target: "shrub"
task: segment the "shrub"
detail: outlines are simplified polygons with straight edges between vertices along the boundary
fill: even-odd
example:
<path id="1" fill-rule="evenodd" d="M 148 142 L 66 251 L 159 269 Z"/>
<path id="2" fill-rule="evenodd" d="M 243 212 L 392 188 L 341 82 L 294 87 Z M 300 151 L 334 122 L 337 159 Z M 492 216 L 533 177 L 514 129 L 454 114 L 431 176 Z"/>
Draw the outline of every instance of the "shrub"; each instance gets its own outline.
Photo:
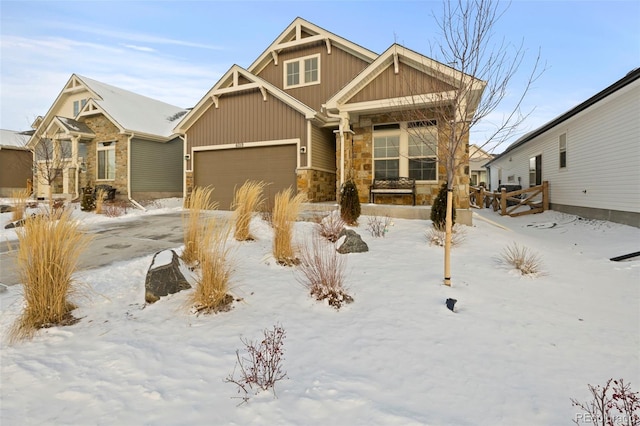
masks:
<path id="1" fill-rule="evenodd" d="M 95 202 L 95 213 L 98 214 L 102 214 L 103 212 L 103 207 L 105 196 L 108 192 L 102 188 L 101 188 L 96 191 Z"/>
<path id="2" fill-rule="evenodd" d="M 319 301 L 327 300 L 328 304 L 338 309 L 344 304 L 353 302 L 353 298 L 347 294 L 344 288 L 344 283 L 346 263 L 345 257 L 339 255 L 333 245 L 316 235 L 312 238 L 311 242 L 301 248 L 301 260 L 298 266 L 299 273 L 297 279 L 302 284 L 309 290 L 312 297 Z"/>
<path id="3" fill-rule="evenodd" d="M 299 212 L 300 206 L 305 199 L 304 193 L 299 193 L 293 196 L 293 190 L 289 188 L 276 194 L 274 204 L 272 220 L 274 231 L 273 253 L 276 260 L 279 264 L 289 266 L 297 264 L 299 262 L 295 255 L 292 242 L 294 225 Z"/>
<path id="4" fill-rule="evenodd" d="M 392 223 L 391 219 L 388 215 L 383 218 L 374 215 L 367 218 L 367 229 L 373 237 L 385 237 L 389 227 Z"/>
<path id="5" fill-rule="evenodd" d="M 93 190 L 91 186 L 86 186 L 88 187 L 83 188 L 83 193 L 81 201 L 81 211 L 92 211 L 96 208 L 96 203 L 93 194 Z"/>
<path id="6" fill-rule="evenodd" d="M 534 275 L 540 272 L 541 264 L 541 260 L 538 254 L 531 252 L 528 248 L 519 246 L 517 243 L 513 243 L 513 244 L 505 248 L 500 257 L 500 261 L 508 265 L 512 266 L 523 275 Z"/>
<path id="7" fill-rule="evenodd" d="M 202 226 L 201 221 L 201 215 L 203 210 L 213 210 L 217 208 L 217 203 L 211 201 L 210 199 L 213 189 L 212 187 L 195 187 L 191 193 L 184 201 L 184 209 L 182 217 L 183 222 L 184 248 L 181 257 L 186 264 L 193 265 L 199 258 L 199 249 Z"/>
<path id="8" fill-rule="evenodd" d="M 603 387 L 588 385 L 588 389 L 593 397 L 591 401 L 583 403 L 571 398 L 572 406 L 581 408 L 585 413 L 578 413 L 573 421 L 576 424 L 591 423 L 603 426 L 623 425 L 640 426 L 640 393 L 632 391 L 629 384 L 625 384 L 623 379 L 615 380 L 609 379 Z"/>
<path id="9" fill-rule="evenodd" d="M 432 205 L 430 218 L 435 228 L 442 231 L 446 230 L 446 220 L 447 198 L 447 183 L 445 182 L 441 187 Z M 452 207 L 452 226 L 455 225 L 456 213 L 456 209 Z"/>
<path id="10" fill-rule="evenodd" d="M 434 227 L 426 229 L 425 235 L 430 244 L 443 247 L 445 245 L 445 241 L 446 233 L 444 229 L 438 229 Z M 452 227 L 451 239 L 451 243 L 452 247 L 460 246 L 464 241 L 466 237 L 466 233 L 465 228 L 461 227 L 461 226 L 457 224 Z"/>
<path id="11" fill-rule="evenodd" d="M 119 217 L 127 213 L 127 202 L 120 201 L 115 201 L 103 204 L 103 214 L 109 217 Z"/>
<path id="12" fill-rule="evenodd" d="M 228 294 L 232 266 L 229 262 L 229 250 L 226 245 L 230 232 L 230 223 L 221 224 L 211 217 L 206 223 L 202 231 L 202 237 L 198 253 L 198 261 L 200 272 L 196 287 L 190 298 L 196 312 L 212 313 L 228 310 L 233 300 L 232 296 Z"/>
<path id="13" fill-rule="evenodd" d="M 20 220 L 24 218 L 27 205 L 27 200 L 30 195 L 28 189 L 24 189 L 20 190 L 12 190 L 11 195 L 13 199 L 13 205 L 12 216 L 11 221 L 15 222 Z"/>
<path id="14" fill-rule="evenodd" d="M 320 236 L 333 243 L 337 241 L 341 232 L 344 228 L 346 224 L 338 212 L 333 212 L 318 221 L 317 231 Z"/>
<path id="15" fill-rule="evenodd" d="M 286 373 L 282 368 L 284 350 L 283 345 L 286 333 L 282 325 L 275 325 L 272 330 L 264 329 L 263 338 L 260 342 L 240 339 L 245 346 L 246 354 L 241 356 L 240 351 L 236 349 L 236 365 L 232 373 L 226 378 L 225 382 L 236 384 L 238 388 L 238 393 L 244 393 L 240 398 L 245 402 L 249 401 L 250 393 L 256 394 L 261 390 L 272 390 L 275 397 L 275 383 L 287 377 Z M 240 377 L 235 377 L 237 371 Z"/>
<path id="16" fill-rule="evenodd" d="M 234 236 L 236 240 L 241 241 L 253 240 L 253 236 L 250 233 L 250 222 L 253 216 L 254 211 L 260 208 L 264 202 L 263 190 L 266 185 L 263 181 L 252 181 L 248 180 L 235 192 L 233 204 L 235 228 Z"/>
<path id="17" fill-rule="evenodd" d="M 359 199 L 358 190 L 353 180 L 346 181 L 341 189 L 340 200 L 340 214 L 345 223 L 352 226 L 356 226 L 361 213 L 361 207 Z"/>
<path id="18" fill-rule="evenodd" d="M 17 258 L 17 263 L 20 279 L 24 288 L 25 308 L 10 334 L 12 339 L 19 340 L 31 337 L 38 329 L 58 325 L 72 324 L 77 320 L 70 314 L 75 307 L 69 300 L 74 284 L 73 275 L 77 268 L 79 257 L 91 239 L 80 230 L 78 223 L 71 218 L 71 211 L 63 211 L 57 220 L 46 214 L 40 214 L 25 221 L 24 227 L 16 229 L 19 243 Z"/>

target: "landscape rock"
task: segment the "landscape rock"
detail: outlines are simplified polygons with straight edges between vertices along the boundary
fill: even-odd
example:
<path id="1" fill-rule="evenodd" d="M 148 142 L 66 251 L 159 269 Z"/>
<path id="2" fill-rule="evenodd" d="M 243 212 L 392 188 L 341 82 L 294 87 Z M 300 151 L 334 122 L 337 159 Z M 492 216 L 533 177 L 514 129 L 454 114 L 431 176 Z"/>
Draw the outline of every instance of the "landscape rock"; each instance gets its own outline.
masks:
<path id="1" fill-rule="evenodd" d="M 25 220 L 26 219 L 20 219 L 20 220 L 12 222 L 9 222 L 6 226 L 5 224 L 5 229 L 11 229 L 24 226 Z"/>
<path id="2" fill-rule="evenodd" d="M 368 246 L 362 239 L 359 234 L 351 229 L 343 229 L 338 238 L 338 242 L 343 236 L 345 237 L 340 247 L 336 250 L 342 254 L 353 253 L 357 253 L 368 252 Z"/>
<path id="3" fill-rule="evenodd" d="M 148 303 L 154 303 L 161 297 L 191 288 L 193 281 L 193 276 L 189 270 L 174 250 L 164 250 L 155 254 L 146 276 L 145 287 L 145 301 Z"/>
<path id="4" fill-rule="evenodd" d="M 13 207 L 9 205 L 0 205 L 0 213 L 12 212 L 13 211 Z"/>

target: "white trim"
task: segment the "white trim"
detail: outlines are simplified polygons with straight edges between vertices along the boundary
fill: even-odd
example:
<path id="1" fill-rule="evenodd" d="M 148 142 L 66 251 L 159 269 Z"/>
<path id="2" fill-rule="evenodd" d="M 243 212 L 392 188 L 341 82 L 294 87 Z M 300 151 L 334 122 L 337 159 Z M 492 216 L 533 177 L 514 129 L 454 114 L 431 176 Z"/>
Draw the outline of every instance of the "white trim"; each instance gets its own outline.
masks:
<path id="1" fill-rule="evenodd" d="M 333 170 L 322 168 L 316 167 L 312 167 L 306 166 L 308 167 L 300 167 L 297 169 L 302 171 L 307 170 L 312 170 L 324 172 L 329 173 L 335 175 L 337 175 L 337 172 L 334 168 Z"/>
<path id="2" fill-rule="evenodd" d="M 192 167 L 191 171 L 193 171 L 193 163 L 195 156 L 193 155 L 197 152 L 214 151 L 218 150 L 239 149 L 257 147 L 262 147 L 284 145 L 296 145 L 296 170 L 300 169 L 300 154 L 299 154 L 301 143 L 299 137 L 294 139 L 272 140 L 231 144 L 213 145 L 192 147 L 192 156 L 191 154 Z"/>
<path id="3" fill-rule="evenodd" d="M 306 137 L 307 141 L 306 145 L 307 165 L 309 168 L 312 164 L 312 145 L 313 147 L 312 138 L 312 128 L 311 121 L 307 120 L 307 133 Z"/>

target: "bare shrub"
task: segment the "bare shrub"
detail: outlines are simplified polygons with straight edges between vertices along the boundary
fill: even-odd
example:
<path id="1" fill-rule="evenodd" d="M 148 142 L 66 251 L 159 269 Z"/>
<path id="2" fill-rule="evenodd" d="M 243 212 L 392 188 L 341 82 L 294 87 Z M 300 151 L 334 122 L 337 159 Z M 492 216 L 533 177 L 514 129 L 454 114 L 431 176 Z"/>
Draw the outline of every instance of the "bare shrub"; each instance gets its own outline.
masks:
<path id="1" fill-rule="evenodd" d="M 346 258 L 338 254 L 333 244 L 329 243 L 318 235 L 314 235 L 308 243 L 301 248 L 300 255 L 300 261 L 298 268 L 299 273 L 297 277 L 298 281 L 305 286 L 309 290 L 312 297 L 319 301 L 326 300 L 329 305 L 339 309 L 343 304 L 347 304 L 353 302 L 353 298 L 347 294 L 344 287 L 346 264 Z"/>
<path id="2" fill-rule="evenodd" d="M 632 426 L 636 426 L 640 425 L 640 393 L 632 391 L 630 385 L 624 383 L 623 379 L 615 380 L 609 379 L 603 387 L 588 385 L 588 389 L 593 397 L 591 401 L 583 403 L 571 398 L 572 406 L 581 408 L 585 413 L 578 413 L 573 421 L 577 425 L 585 423 L 591 423 L 603 426 L 623 425 Z"/>
<path id="3" fill-rule="evenodd" d="M 262 341 L 250 341 L 242 338 L 241 341 L 245 346 L 246 353 L 241 356 L 240 351 L 236 349 L 236 364 L 232 373 L 226 378 L 224 382 L 236 384 L 242 400 L 247 403 L 252 394 L 256 395 L 260 390 L 271 390 L 276 397 L 275 384 L 279 381 L 284 379 L 288 376 L 282 368 L 284 350 L 283 346 L 286 333 L 282 325 L 275 325 L 272 330 L 264 329 Z"/>
<path id="4" fill-rule="evenodd" d="M 90 237 L 81 231 L 78 223 L 71 218 L 71 211 L 62 211 L 58 219 L 43 214 L 25 220 L 24 227 L 16 229 L 19 243 L 17 258 L 17 263 L 20 279 L 24 288 L 25 308 L 10 333 L 11 340 L 20 340 L 32 337 L 37 330 L 55 325 L 73 324 L 76 320 L 70 313 L 76 307 L 68 300 L 73 291 L 73 275 L 77 268 L 79 256 L 90 241 Z"/>
<path id="5" fill-rule="evenodd" d="M 333 211 L 328 215 L 318 221 L 318 225 L 317 230 L 319 235 L 329 241 L 333 243 L 337 241 L 340 234 L 346 225 L 345 221 L 342 218 L 338 211 Z"/>
<path id="6" fill-rule="evenodd" d="M 107 193 L 106 189 L 101 188 L 96 191 L 95 198 L 95 213 L 98 214 L 102 214 L 103 212 L 103 207 L 105 199 L 105 196 Z"/>
<path id="7" fill-rule="evenodd" d="M 234 238 L 238 241 L 246 241 L 254 239 L 250 232 L 250 223 L 255 211 L 259 209 L 264 202 L 263 188 L 267 185 L 262 181 L 254 181 L 248 180 L 235 192 L 233 204 L 234 212 L 233 216 L 235 224 Z"/>
<path id="8" fill-rule="evenodd" d="M 226 244 L 230 233 L 230 226 L 229 222 L 220 223 L 214 217 L 207 220 L 202 230 L 202 237 L 200 241 L 200 248 L 198 252 L 199 276 L 195 290 L 192 294 L 191 301 L 196 312 L 212 313 L 228 310 L 234 298 L 228 293 L 230 277 L 232 272 L 232 265 L 229 261 L 229 249 Z"/>
<path id="9" fill-rule="evenodd" d="M 367 229 L 373 237 L 384 237 L 388 231 L 389 227 L 392 223 L 392 219 L 387 215 L 380 217 L 375 215 L 373 216 L 369 216 L 367 220 Z"/>
<path id="10" fill-rule="evenodd" d="M 505 248 L 501 254 L 499 260 L 503 263 L 513 267 L 523 275 L 534 275 L 540 273 L 541 263 L 541 259 L 539 255 L 531 251 L 526 247 L 521 247 L 516 243 L 513 244 Z"/>
<path id="11" fill-rule="evenodd" d="M 299 193 L 294 196 L 291 188 L 278 192 L 275 197 L 272 220 L 274 231 L 273 253 L 276 260 L 279 264 L 289 266 L 296 265 L 299 261 L 295 255 L 292 241 L 293 237 L 293 228 L 299 212 L 300 206 L 305 199 L 304 193 Z"/>
<path id="12" fill-rule="evenodd" d="M 13 207 L 11 221 L 18 221 L 24 218 L 27 205 L 27 200 L 30 195 L 28 189 L 23 189 L 21 190 L 14 190 L 11 192 L 11 196 L 13 199 Z"/>
<path id="13" fill-rule="evenodd" d="M 181 257 L 185 263 L 192 265 L 200 258 L 198 253 L 202 228 L 201 215 L 204 210 L 212 210 L 217 209 L 217 203 L 211 201 L 210 198 L 214 187 L 195 187 L 189 196 L 184 201 L 184 210 L 182 215 L 184 248 Z"/>
<path id="14" fill-rule="evenodd" d="M 428 228 L 425 233 L 426 237 L 430 244 L 430 245 L 434 245 L 444 247 L 446 234 L 445 230 L 434 226 Z M 452 247 L 460 246 L 466 238 L 466 229 L 457 224 L 452 227 L 451 243 Z"/>
<path id="15" fill-rule="evenodd" d="M 105 216 L 112 217 L 119 217 L 125 215 L 127 212 L 127 203 L 125 202 L 116 201 L 109 203 L 105 203 L 102 208 Z"/>

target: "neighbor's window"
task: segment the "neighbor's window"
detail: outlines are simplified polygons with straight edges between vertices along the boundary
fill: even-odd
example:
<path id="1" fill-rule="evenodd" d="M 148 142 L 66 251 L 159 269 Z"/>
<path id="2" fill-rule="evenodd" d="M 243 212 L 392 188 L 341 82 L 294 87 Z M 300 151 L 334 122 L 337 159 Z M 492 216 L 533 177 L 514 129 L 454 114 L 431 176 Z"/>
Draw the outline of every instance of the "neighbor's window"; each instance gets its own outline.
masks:
<path id="1" fill-rule="evenodd" d="M 566 168 L 567 164 L 567 154 L 566 137 L 566 133 L 564 133 L 559 136 L 559 164 L 560 168 Z"/>
<path id="2" fill-rule="evenodd" d="M 426 122 L 409 122 L 375 125 L 373 138 L 374 144 L 374 178 L 379 179 L 402 177 L 409 177 L 421 181 L 437 181 L 437 128 L 435 120 Z"/>
<path id="3" fill-rule="evenodd" d="M 284 62 L 285 82 L 285 88 L 317 84 L 320 82 L 320 55 L 318 54 Z"/>
<path id="4" fill-rule="evenodd" d="M 542 169 L 541 155 L 530 158 L 529 167 L 529 187 L 540 185 L 542 184 Z"/>
<path id="5" fill-rule="evenodd" d="M 97 179 L 102 180 L 111 180 L 115 179 L 115 142 L 105 142 L 101 143 L 98 143 L 97 150 L 98 166 L 97 175 Z"/>
<path id="6" fill-rule="evenodd" d="M 73 104 L 73 114 L 75 118 L 84 106 L 87 102 L 87 99 L 81 99 L 83 100 L 74 101 Z"/>

